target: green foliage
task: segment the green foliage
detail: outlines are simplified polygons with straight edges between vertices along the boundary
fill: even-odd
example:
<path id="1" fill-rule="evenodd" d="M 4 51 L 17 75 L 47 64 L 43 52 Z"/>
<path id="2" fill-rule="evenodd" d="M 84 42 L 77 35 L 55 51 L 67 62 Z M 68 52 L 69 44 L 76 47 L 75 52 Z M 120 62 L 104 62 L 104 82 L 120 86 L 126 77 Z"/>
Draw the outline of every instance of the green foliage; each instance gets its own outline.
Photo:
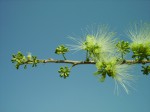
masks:
<path id="1" fill-rule="evenodd" d="M 132 58 L 133 58 L 138 61 L 141 61 L 145 59 L 149 60 L 150 52 L 150 43 L 142 44 L 134 43 L 132 44 L 131 45 L 131 49 L 133 52 Z"/>
<path id="2" fill-rule="evenodd" d="M 33 62 L 32 67 L 36 67 L 38 62 L 40 61 L 36 59 L 38 58 L 36 56 L 32 56 L 31 61 Z"/>
<path id="3" fill-rule="evenodd" d="M 61 45 L 57 47 L 55 51 L 56 54 L 64 54 L 69 51 L 69 49 L 63 45 Z"/>
<path id="4" fill-rule="evenodd" d="M 126 42 L 122 40 L 115 44 L 116 40 L 112 38 L 115 36 L 113 32 L 109 32 L 105 27 L 101 29 L 98 29 L 96 33 L 94 33 L 86 35 L 85 40 L 77 40 L 73 38 L 74 41 L 77 42 L 77 45 L 72 45 L 75 51 L 76 50 L 82 50 L 86 51 L 86 61 L 82 61 L 66 60 L 65 54 L 70 51 L 67 47 L 63 45 L 59 45 L 55 50 L 55 54 L 62 55 L 64 59 L 65 60 L 55 60 L 51 59 L 45 60 L 38 60 L 36 56 L 32 56 L 30 53 L 26 56 L 24 56 L 20 51 L 16 54 L 12 55 L 12 63 L 15 63 L 16 70 L 17 68 L 18 70 L 20 65 L 24 65 L 24 69 L 26 69 L 28 64 L 32 64 L 32 67 L 36 67 L 38 63 L 46 63 L 50 62 L 55 63 L 68 63 L 73 65 L 69 69 L 67 66 L 59 68 L 58 72 L 62 78 L 66 79 L 69 75 L 72 68 L 73 67 L 79 64 L 96 64 L 97 71 L 93 74 L 98 77 L 100 82 L 104 82 L 106 78 L 106 76 L 108 76 L 115 80 L 115 83 L 118 89 L 118 84 L 120 84 L 128 94 L 128 90 L 127 86 L 130 86 L 130 81 L 131 83 L 134 79 L 133 75 L 127 72 L 131 71 L 128 69 L 130 68 L 129 64 L 133 64 L 140 63 L 142 64 L 149 63 L 150 55 L 150 26 L 144 25 L 142 29 L 141 27 L 140 30 L 137 30 L 138 25 L 134 30 L 129 30 L 129 36 L 132 42 L 129 45 L 129 42 Z M 148 75 L 150 72 L 150 66 L 142 66 L 142 71 L 144 75 Z M 133 53 L 132 58 L 135 60 L 126 60 L 123 56 L 130 52 L 131 50 Z M 116 55 L 116 49 L 121 55 L 121 57 L 118 57 L 118 52 Z"/>
<path id="5" fill-rule="evenodd" d="M 40 62 L 39 61 L 36 56 L 32 56 L 30 53 L 26 56 L 25 56 L 20 52 L 16 53 L 18 54 L 13 54 L 12 57 L 12 61 L 11 59 L 12 63 L 17 63 L 15 65 L 16 69 L 19 69 L 20 65 L 23 65 L 24 63 L 24 69 L 28 68 L 27 67 L 27 64 L 32 64 L 32 67 L 36 67 L 38 65 L 36 64 Z"/>
<path id="6" fill-rule="evenodd" d="M 96 64 L 96 68 L 97 66 L 98 71 L 93 74 L 97 76 L 98 75 L 102 76 L 100 78 L 100 80 L 102 83 L 105 79 L 107 74 L 109 77 L 113 77 L 116 73 L 115 68 L 117 62 L 114 58 L 112 61 L 106 62 L 102 61 L 104 62 L 98 61 Z"/>
<path id="7" fill-rule="evenodd" d="M 60 75 L 61 78 L 62 76 L 65 80 L 68 76 L 69 78 L 70 70 L 67 66 L 64 67 L 60 67 L 60 68 L 58 72 Z"/>
<path id="8" fill-rule="evenodd" d="M 64 54 L 69 51 L 69 49 L 63 45 L 58 46 L 55 50 L 55 53 L 59 55 L 60 54 L 62 54 L 63 57 L 66 61 L 66 58 Z"/>
<path id="9" fill-rule="evenodd" d="M 150 74 L 150 66 L 142 66 L 143 69 L 140 71 L 142 71 L 144 75 L 146 75 Z"/>
<path id="10" fill-rule="evenodd" d="M 123 41 L 119 41 L 116 45 L 116 46 L 118 50 L 118 52 L 122 53 L 121 54 L 122 60 L 123 58 L 123 56 L 128 53 L 130 52 L 130 50 L 129 43 L 122 40 Z"/>
<path id="11" fill-rule="evenodd" d="M 94 73 L 95 76 L 98 76 L 100 82 L 104 82 L 106 77 L 106 73 L 107 74 L 105 70 L 104 71 L 104 67 L 102 70 L 99 70 Z"/>
<path id="12" fill-rule="evenodd" d="M 11 59 L 12 63 L 16 63 L 15 68 L 16 66 L 16 70 L 17 68 L 18 70 L 20 65 L 25 63 L 27 60 L 25 56 L 20 52 L 19 52 L 16 54 L 12 55 L 12 61 Z M 26 68 L 26 67 L 27 66 L 23 67 Z"/>

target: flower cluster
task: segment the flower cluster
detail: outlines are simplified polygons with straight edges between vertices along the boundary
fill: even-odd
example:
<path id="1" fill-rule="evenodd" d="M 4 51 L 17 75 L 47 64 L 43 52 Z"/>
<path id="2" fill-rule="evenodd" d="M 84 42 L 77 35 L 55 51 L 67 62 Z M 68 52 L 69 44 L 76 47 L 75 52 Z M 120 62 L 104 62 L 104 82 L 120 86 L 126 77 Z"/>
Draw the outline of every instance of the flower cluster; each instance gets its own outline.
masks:
<path id="1" fill-rule="evenodd" d="M 89 61 L 89 58 L 94 61 L 96 62 L 97 71 L 94 73 L 100 80 L 102 82 L 105 80 L 106 76 L 112 77 L 114 79 L 115 83 L 115 87 L 118 92 L 118 84 L 119 84 L 123 87 L 127 94 L 129 93 L 128 87 L 131 87 L 130 82 L 132 82 L 134 80 L 133 76 L 128 73 L 130 68 L 129 65 L 122 65 L 122 61 L 116 53 L 116 49 L 115 48 L 116 46 L 119 53 L 120 51 L 122 59 L 123 59 L 123 55 L 124 55 L 130 52 L 130 46 L 128 42 L 122 41 L 117 43 L 115 47 L 115 41 L 116 40 L 112 38 L 116 35 L 114 34 L 116 33 L 109 31 L 107 26 L 103 26 L 98 28 L 95 33 L 88 34 L 85 36 L 85 40 L 76 40 L 76 45 L 69 45 L 75 50 L 83 50 L 87 51 L 86 61 Z M 75 40 L 75 38 L 72 39 Z"/>
<path id="2" fill-rule="evenodd" d="M 150 24 L 148 23 L 144 23 L 140 22 L 142 23 L 138 23 L 133 26 L 135 27 L 131 27 L 129 31 L 128 30 L 128 35 L 132 42 L 130 48 L 131 46 L 131 49 L 133 53 L 132 59 L 133 58 L 135 58 L 135 60 L 140 61 L 144 60 L 145 59 L 149 60 L 150 54 Z"/>
<path id="3" fill-rule="evenodd" d="M 102 56 L 103 55 L 107 53 L 113 53 L 114 51 L 114 44 L 115 40 L 112 38 L 116 35 L 115 34 L 114 32 L 110 32 L 108 26 L 106 25 L 102 25 L 104 26 L 100 26 L 96 29 L 98 29 L 97 32 L 89 34 L 86 35 L 84 40 L 76 40 L 75 38 L 71 38 L 73 41 L 74 39 L 76 43 L 77 41 L 76 45 L 69 45 L 71 46 L 73 50 L 84 50 L 88 52 L 88 57 L 86 58 L 90 58 L 95 61 L 95 60 L 99 60 Z"/>
<path id="4" fill-rule="evenodd" d="M 129 92 L 128 87 L 131 87 L 131 84 L 134 80 L 133 75 L 130 75 L 129 72 L 129 65 L 122 65 L 120 61 L 119 63 L 117 60 L 118 59 L 112 56 L 106 56 L 103 61 L 98 61 L 96 64 L 96 66 L 98 70 L 98 71 L 94 74 L 100 78 L 100 81 L 104 81 L 106 77 L 107 76 L 112 77 L 114 79 L 115 83 L 115 92 L 119 93 L 118 92 L 118 84 L 120 84 L 126 92 L 128 94 Z"/>

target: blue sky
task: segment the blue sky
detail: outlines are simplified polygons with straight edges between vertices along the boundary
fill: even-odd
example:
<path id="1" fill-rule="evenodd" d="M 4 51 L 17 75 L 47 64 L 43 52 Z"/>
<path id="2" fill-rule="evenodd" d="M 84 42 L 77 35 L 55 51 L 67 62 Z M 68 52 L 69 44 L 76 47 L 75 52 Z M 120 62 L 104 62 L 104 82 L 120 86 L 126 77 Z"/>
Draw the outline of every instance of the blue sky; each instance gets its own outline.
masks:
<path id="1" fill-rule="evenodd" d="M 117 34 L 118 38 L 128 40 L 125 35 L 125 31 L 130 23 L 137 21 L 143 21 L 150 22 L 150 0 L 130 0 L 122 1 L 116 0 L 112 1 L 98 0 L 77 1 L 62 0 L 61 2 L 52 0 L 46 1 L 34 1 L 2 0 L 0 2 L 0 76 L 0 112 L 73 112 L 121 112 L 150 112 L 150 87 L 149 89 L 150 81 L 149 76 L 143 76 L 140 72 L 140 66 L 136 66 L 131 72 L 135 75 L 139 75 L 139 79 L 136 81 L 135 86 L 136 90 L 132 90 L 128 96 L 122 89 L 119 96 L 113 95 L 114 86 L 114 82 L 111 78 L 107 78 L 105 82 L 103 83 L 98 82 L 97 78 L 92 75 L 96 70 L 95 65 L 83 65 L 74 67 L 71 72 L 70 77 L 65 80 L 59 77 L 57 71 L 62 64 L 41 64 L 34 68 L 30 66 L 25 70 L 21 67 L 18 71 L 11 62 L 11 55 L 20 51 L 25 54 L 29 52 L 41 59 L 53 58 L 62 59 L 62 57 L 54 54 L 55 48 L 60 44 L 72 44 L 72 41 L 65 37 L 74 36 L 78 38 L 83 35 L 82 31 L 88 26 L 95 24 L 97 25 L 102 24 L 108 24 Z M 74 54 L 71 53 L 66 55 L 69 59 L 83 60 L 85 55 L 81 51 Z"/>

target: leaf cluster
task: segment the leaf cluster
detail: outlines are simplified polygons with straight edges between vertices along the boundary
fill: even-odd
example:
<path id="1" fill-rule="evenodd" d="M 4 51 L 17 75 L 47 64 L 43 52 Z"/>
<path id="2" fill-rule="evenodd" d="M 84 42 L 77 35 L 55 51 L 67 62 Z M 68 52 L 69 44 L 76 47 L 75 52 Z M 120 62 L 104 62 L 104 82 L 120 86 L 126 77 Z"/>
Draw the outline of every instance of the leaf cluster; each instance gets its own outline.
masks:
<path id="1" fill-rule="evenodd" d="M 11 58 L 12 63 L 16 63 L 15 64 L 16 69 L 19 69 L 20 65 L 23 65 L 24 63 L 24 69 L 28 68 L 27 67 L 27 64 L 32 64 L 32 67 L 36 67 L 39 62 L 39 61 L 36 56 L 31 56 L 33 55 L 29 54 L 26 56 L 24 56 L 20 51 L 16 54 L 13 54 L 12 56 L 12 60 Z"/>
<path id="2" fill-rule="evenodd" d="M 140 71 L 142 71 L 144 75 L 148 75 L 150 72 L 150 66 L 142 66 L 143 69 Z"/>
<path id="3" fill-rule="evenodd" d="M 122 60 L 123 58 L 123 56 L 128 53 L 130 52 L 130 48 L 129 43 L 122 40 L 123 41 L 119 41 L 116 45 L 118 52 L 122 53 L 121 54 Z"/>
<path id="4" fill-rule="evenodd" d="M 109 62 L 103 62 L 105 61 L 101 62 L 100 61 L 96 63 L 96 66 L 98 70 L 93 74 L 96 76 L 100 75 L 101 77 L 100 76 L 100 81 L 103 82 L 108 74 L 109 77 L 113 77 L 115 75 L 116 71 L 115 70 L 115 66 L 117 61 L 115 60 L 113 60 Z"/>
<path id="5" fill-rule="evenodd" d="M 138 44 L 135 43 L 131 44 L 131 49 L 133 53 L 132 58 L 133 58 L 138 61 L 141 61 L 145 59 L 149 60 L 150 52 L 150 43 L 144 44 Z"/>

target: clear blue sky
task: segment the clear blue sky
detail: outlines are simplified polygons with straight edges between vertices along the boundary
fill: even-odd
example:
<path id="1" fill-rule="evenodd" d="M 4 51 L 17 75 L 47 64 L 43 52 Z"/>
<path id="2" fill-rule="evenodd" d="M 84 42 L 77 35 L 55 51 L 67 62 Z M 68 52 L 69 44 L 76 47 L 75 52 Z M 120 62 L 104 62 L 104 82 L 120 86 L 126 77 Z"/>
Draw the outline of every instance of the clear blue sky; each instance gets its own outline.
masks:
<path id="1" fill-rule="evenodd" d="M 1 0 L 0 3 L 0 112 L 150 112 L 150 77 L 143 76 L 140 72 L 140 67 L 138 66 L 132 71 L 135 75 L 139 74 L 140 76 L 135 85 L 136 90 L 131 90 L 130 94 L 126 95 L 124 91 L 121 90 L 119 97 L 113 94 L 114 86 L 114 81 L 108 77 L 104 83 L 98 82 L 97 78 L 92 75 L 97 70 L 93 65 L 77 66 L 72 69 L 70 77 L 65 80 L 59 77 L 57 71 L 62 64 L 42 64 L 35 68 L 29 66 L 26 71 L 22 67 L 17 71 L 11 61 L 11 55 L 20 51 L 26 54 L 30 52 L 42 59 L 53 58 L 61 59 L 62 57 L 54 54 L 55 47 L 60 44 L 70 44 L 73 42 L 66 38 L 69 34 L 71 36 L 77 35 L 76 39 L 83 35 L 81 29 L 85 29 L 87 25 L 98 24 L 109 24 L 114 31 L 118 32 L 118 38 L 125 39 L 126 36 L 124 32 L 129 23 L 136 21 L 150 21 L 150 0 L 127 0 L 123 1 L 115 0 L 110 1 L 100 0 L 73 0 L 75 1 L 63 0 L 60 2 L 53 0 L 43 2 L 42 0 L 37 2 L 30 0 L 21 1 L 17 0 Z M 80 60 L 83 59 L 83 53 L 77 52 L 79 53 L 67 55 L 68 59 L 76 59 Z"/>

